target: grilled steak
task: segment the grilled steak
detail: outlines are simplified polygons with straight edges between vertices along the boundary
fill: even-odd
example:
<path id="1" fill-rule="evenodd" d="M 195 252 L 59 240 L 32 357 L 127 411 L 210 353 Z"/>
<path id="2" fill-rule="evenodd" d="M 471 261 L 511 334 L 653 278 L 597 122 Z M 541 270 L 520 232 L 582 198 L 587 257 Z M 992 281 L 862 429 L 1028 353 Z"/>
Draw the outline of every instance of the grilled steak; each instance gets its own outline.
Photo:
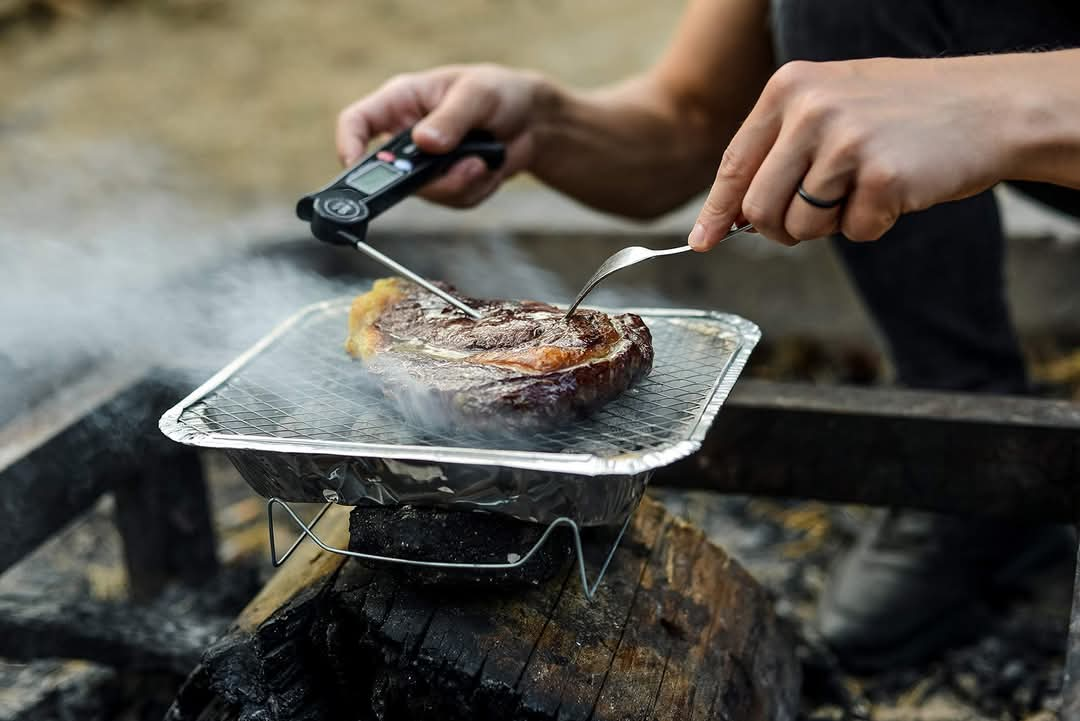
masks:
<path id="1" fill-rule="evenodd" d="M 464 299 L 484 315 L 480 320 L 472 320 L 436 296 L 407 281 L 395 278 L 376 281 L 371 291 L 356 298 L 350 311 L 347 352 L 362 360 L 367 370 L 380 380 L 383 391 L 408 417 L 428 425 L 445 426 L 461 424 L 485 432 L 536 430 L 575 419 L 615 398 L 651 370 L 653 355 L 650 333 L 640 317 L 630 314 L 610 316 L 599 311 L 580 309 L 568 320 L 562 320 L 563 310 L 541 302 Z"/>

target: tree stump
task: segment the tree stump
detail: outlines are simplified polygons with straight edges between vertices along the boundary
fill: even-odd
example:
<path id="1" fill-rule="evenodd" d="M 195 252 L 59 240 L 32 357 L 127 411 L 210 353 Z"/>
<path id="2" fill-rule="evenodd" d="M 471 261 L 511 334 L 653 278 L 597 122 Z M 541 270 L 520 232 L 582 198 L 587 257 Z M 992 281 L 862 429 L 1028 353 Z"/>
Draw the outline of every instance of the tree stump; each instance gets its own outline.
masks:
<path id="1" fill-rule="evenodd" d="M 312 543 L 299 550 L 239 617 L 233 629 L 209 650 L 170 711 L 169 719 L 263 719 L 279 721 L 306 719 L 548 719 L 573 720 L 694 719 L 791 719 L 798 708 L 800 671 L 793 644 L 778 623 L 766 593 L 747 572 L 693 526 L 673 518 L 658 502 L 644 499 L 593 601 L 585 599 L 574 567 L 541 584 L 508 589 L 468 586 L 445 587 L 411 583 L 408 576 L 365 566 L 318 550 Z M 341 511 L 327 514 L 325 540 L 332 546 L 348 542 L 347 515 Z M 594 574 L 609 538 L 588 538 L 586 542 Z"/>

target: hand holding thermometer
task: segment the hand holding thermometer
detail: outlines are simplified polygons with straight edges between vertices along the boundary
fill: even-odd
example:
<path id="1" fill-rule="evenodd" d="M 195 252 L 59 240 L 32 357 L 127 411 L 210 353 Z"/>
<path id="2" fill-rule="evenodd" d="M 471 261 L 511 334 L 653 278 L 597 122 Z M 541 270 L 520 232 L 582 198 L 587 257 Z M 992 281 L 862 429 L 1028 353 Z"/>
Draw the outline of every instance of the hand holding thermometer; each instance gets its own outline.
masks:
<path id="1" fill-rule="evenodd" d="M 447 154 L 435 155 L 423 152 L 411 141 L 411 129 L 400 133 L 383 146 L 340 175 L 323 188 L 300 199 L 295 210 L 299 218 L 310 223 L 313 236 L 328 243 L 351 246 L 444 299 L 473 318 L 479 318 L 480 314 L 474 309 L 365 243 L 368 222 L 450 168 L 460 158 L 471 155 L 479 156 L 491 171 L 499 168 L 505 160 L 505 147 L 485 131 L 471 130 L 458 146 Z"/>

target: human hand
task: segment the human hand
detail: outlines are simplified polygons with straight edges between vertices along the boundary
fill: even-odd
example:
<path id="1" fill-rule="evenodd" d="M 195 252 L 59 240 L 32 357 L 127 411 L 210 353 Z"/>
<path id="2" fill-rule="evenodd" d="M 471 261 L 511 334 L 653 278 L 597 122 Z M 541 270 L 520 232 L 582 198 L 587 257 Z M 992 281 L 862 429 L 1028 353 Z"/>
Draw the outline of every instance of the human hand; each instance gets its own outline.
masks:
<path id="1" fill-rule="evenodd" d="M 469 207 L 485 199 L 508 177 L 529 166 L 535 151 L 535 140 L 532 125 L 543 79 L 537 74 L 490 65 L 460 65 L 395 76 L 373 93 L 348 106 L 339 115 L 336 135 L 339 158 L 344 165 L 351 165 L 363 156 L 370 140 L 383 133 L 396 133 L 415 123 L 412 140 L 425 152 L 444 153 L 454 148 L 471 128 L 488 130 L 507 146 L 506 162 L 498 170 L 490 171 L 479 157 L 466 157 L 454 164 L 445 175 L 425 186 L 419 195 L 435 202 L 456 207 Z"/>
<path id="2" fill-rule="evenodd" d="M 746 219 L 764 236 L 788 245 L 841 232 L 852 241 L 878 240 L 901 215 L 976 194 L 1006 177 L 1009 157 L 1001 108 L 1010 92 L 993 57 L 926 60 L 876 59 L 823 63 L 796 62 L 785 65 L 771 77 L 754 108 L 725 151 L 710 192 L 688 241 L 695 250 L 707 251 L 716 245 L 734 222 Z M 800 185 L 814 199 L 843 202 L 831 208 L 818 207 L 797 194 Z"/>

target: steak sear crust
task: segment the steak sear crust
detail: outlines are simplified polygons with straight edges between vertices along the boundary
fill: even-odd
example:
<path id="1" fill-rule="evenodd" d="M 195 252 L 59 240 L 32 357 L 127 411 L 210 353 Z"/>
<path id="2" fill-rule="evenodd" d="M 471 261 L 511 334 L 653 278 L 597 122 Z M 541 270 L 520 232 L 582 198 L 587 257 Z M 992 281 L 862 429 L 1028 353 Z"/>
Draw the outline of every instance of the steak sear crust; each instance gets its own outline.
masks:
<path id="1" fill-rule="evenodd" d="M 526 432 L 551 427 L 575 420 L 618 396 L 652 369 L 653 355 L 651 336 L 642 319 L 634 314 L 609 315 L 595 310 L 579 309 L 569 320 L 563 320 L 564 311 L 543 302 L 463 299 L 484 316 L 475 321 L 415 284 L 399 278 L 377 280 L 370 291 L 354 299 L 350 314 L 346 352 L 362 361 L 369 372 L 379 379 L 384 394 L 409 418 L 425 425 L 443 427 L 462 425 L 484 433 Z"/>

